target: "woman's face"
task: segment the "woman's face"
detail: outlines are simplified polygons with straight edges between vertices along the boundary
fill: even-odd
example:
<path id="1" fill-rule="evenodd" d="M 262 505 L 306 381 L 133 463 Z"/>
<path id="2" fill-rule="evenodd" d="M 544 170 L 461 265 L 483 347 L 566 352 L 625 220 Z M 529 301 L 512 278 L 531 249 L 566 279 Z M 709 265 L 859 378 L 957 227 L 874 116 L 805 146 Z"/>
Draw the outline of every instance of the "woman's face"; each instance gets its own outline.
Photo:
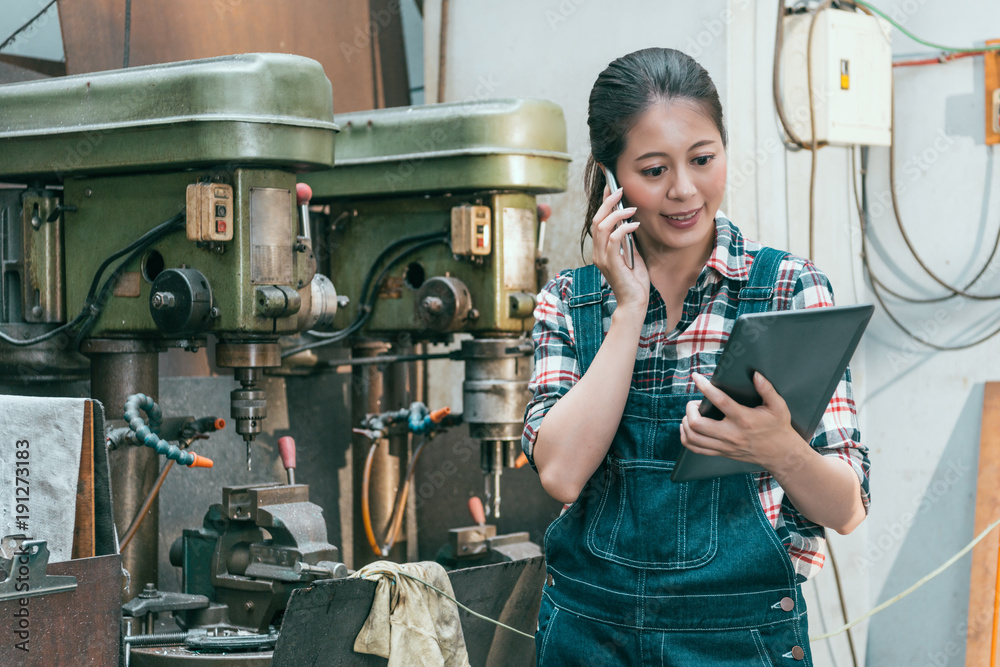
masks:
<path id="1" fill-rule="evenodd" d="M 642 223 L 636 233 L 646 256 L 651 253 L 714 245 L 715 217 L 723 197 L 726 179 L 726 155 L 720 134 L 714 123 L 693 101 L 680 100 L 672 102 L 657 102 L 644 112 L 628 133 L 626 148 L 617 161 L 616 173 L 628 205 L 638 207 L 634 217 Z"/>

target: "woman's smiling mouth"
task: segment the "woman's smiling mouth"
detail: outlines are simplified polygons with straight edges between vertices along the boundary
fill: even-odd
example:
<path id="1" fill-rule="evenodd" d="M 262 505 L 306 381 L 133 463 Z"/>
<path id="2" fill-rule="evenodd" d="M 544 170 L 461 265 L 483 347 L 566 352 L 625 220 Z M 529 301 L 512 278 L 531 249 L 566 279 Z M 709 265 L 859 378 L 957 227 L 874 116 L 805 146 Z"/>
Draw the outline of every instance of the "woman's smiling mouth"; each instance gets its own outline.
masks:
<path id="1" fill-rule="evenodd" d="M 660 214 L 671 226 L 681 229 L 685 229 L 695 225 L 700 217 L 701 208 L 670 215 L 666 214 Z"/>

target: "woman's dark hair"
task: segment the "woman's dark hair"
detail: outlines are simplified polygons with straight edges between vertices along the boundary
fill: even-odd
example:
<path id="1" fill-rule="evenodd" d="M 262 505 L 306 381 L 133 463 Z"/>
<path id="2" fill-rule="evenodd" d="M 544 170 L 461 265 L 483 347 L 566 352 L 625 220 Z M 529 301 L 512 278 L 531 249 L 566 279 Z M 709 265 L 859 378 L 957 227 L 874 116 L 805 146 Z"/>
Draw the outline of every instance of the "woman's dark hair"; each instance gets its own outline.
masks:
<path id="1" fill-rule="evenodd" d="M 689 56 L 675 49 L 663 48 L 646 48 L 615 59 L 598 77 L 589 97 L 588 117 L 591 151 L 585 171 L 585 189 L 588 199 L 587 211 L 581 236 L 581 253 L 595 214 L 602 203 L 606 180 L 599 163 L 614 168 L 626 145 L 627 134 L 642 113 L 655 103 L 688 100 L 696 103 L 715 124 L 725 147 L 727 140 L 722 108 L 716 87 L 705 69 Z"/>

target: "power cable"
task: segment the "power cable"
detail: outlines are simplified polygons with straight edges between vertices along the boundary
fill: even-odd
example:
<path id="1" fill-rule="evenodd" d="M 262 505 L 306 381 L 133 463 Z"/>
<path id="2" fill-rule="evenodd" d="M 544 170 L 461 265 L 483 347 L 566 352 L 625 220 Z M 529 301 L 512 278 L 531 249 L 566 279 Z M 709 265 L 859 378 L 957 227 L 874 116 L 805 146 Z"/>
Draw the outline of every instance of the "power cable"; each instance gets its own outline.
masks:
<path id="1" fill-rule="evenodd" d="M 791 127 L 786 115 L 780 89 L 781 71 L 781 62 L 780 58 L 783 45 L 784 33 L 784 18 L 786 14 L 785 0 L 777 0 L 777 20 L 772 71 L 772 94 L 775 107 L 780 123 L 787 137 L 781 137 L 787 149 L 796 151 L 807 148 Z"/>
<path id="2" fill-rule="evenodd" d="M 31 346 L 43 342 L 75 328 L 84 323 L 76 337 L 77 345 L 96 320 L 100 313 L 107 298 L 107 294 L 123 270 L 137 255 L 162 238 L 183 226 L 184 213 L 180 213 L 154 228 L 132 243 L 108 257 L 95 272 L 83 309 L 73 320 L 41 335 L 27 339 L 16 339 L 0 330 L 0 339 L 8 344 L 19 347 Z M 101 276 L 110 264 L 130 251 L 132 256 L 121 264 L 98 291 Z"/>
<path id="3" fill-rule="evenodd" d="M 74 347 L 78 348 L 86 336 L 95 324 L 110 296 L 111 291 L 126 267 L 130 266 L 139 256 L 155 243 L 169 234 L 184 228 L 185 214 L 182 212 L 151 230 L 124 249 L 115 254 L 119 256 L 129 249 L 133 250 L 124 261 L 119 264 L 103 284 L 94 298 L 89 295 L 84 307 L 89 316 L 76 335 Z M 99 272 L 110 263 L 106 260 Z M 93 290 L 94 282 L 90 288 Z"/>
<path id="4" fill-rule="evenodd" d="M 360 303 L 366 303 L 368 296 L 367 292 L 375 271 L 385 258 L 392 252 L 398 248 L 416 242 L 435 239 L 447 239 L 447 232 L 433 232 L 424 234 L 408 236 L 397 240 L 385 247 L 373 261 L 362 281 L 362 290 L 359 296 Z M 338 340 L 342 338 L 340 331 L 332 332 L 308 331 L 307 334 L 318 338 L 329 338 L 338 337 Z"/>
<path id="5" fill-rule="evenodd" d="M 833 0 L 824 0 L 813 13 L 810 22 L 807 41 L 807 85 L 811 133 L 810 138 L 811 163 L 810 170 L 809 211 L 809 231 L 808 238 L 809 260 L 815 259 L 814 245 L 815 229 L 815 194 L 817 163 L 817 151 L 821 146 L 818 141 L 817 136 L 814 89 L 812 68 L 813 58 L 813 45 L 815 29 L 819 15 L 824 11 L 830 8 Z"/>
<path id="6" fill-rule="evenodd" d="M 826 544 L 836 583 L 838 596 L 844 624 L 849 623 L 846 601 L 844 593 L 839 569 L 832 545 L 828 539 Z M 852 635 L 849 628 L 845 630 L 851 655 L 853 667 L 859 667 L 857 652 Z"/>
<path id="7" fill-rule="evenodd" d="M 893 61 L 892 68 L 943 64 L 967 57 L 985 55 L 988 51 L 979 50 L 971 52 L 953 54 L 943 53 L 939 56 L 934 58 L 928 58 L 907 60 Z"/>
<path id="8" fill-rule="evenodd" d="M 992 261 L 1000 244 L 1000 232 L 986 263 L 965 289 L 953 287 L 933 273 L 920 257 L 906 232 L 900 216 L 895 178 L 895 144 L 894 87 L 892 93 L 892 113 L 890 133 L 890 189 L 896 221 L 907 247 L 918 263 L 930 277 L 950 291 L 951 295 L 934 301 L 959 295 L 978 300 L 1000 300 L 1000 295 L 975 295 L 966 291 L 981 278 Z M 807 46 L 807 84 L 809 96 L 810 125 L 812 134 L 810 144 L 805 147 L 812 151 L 811 160 L 809 209 L 809 254 L 811 259 L 814 252 L 816 164 L 816 153 L 820 145 L 816 139 L 815 101 L 812 83 L 812 46 L 814 30 L 819 13 L 829 8 L 833 0 L 824 0 L 812 15 Z M 871 281 L 873 292 L 889 318 L 906 334 L 925 345 L 943 351 L 960 350 L 980 344 L 1000 333 L 999 328 L 969 343 L 956 346 L 940 346 L 919 338 L 903 325 L 888 309 L 879 291 L 879 287 L 895 294 L 873 275 L 868 259 L 867 246 L 867 222 L 864 208 L 859 199 L 858 203 L 862 229 L 862 257 L 865 270 Z M 783 0 L 779 0 L 780 16 L 784 13 Z M 780 96 L 776 95 L 776 105 L 780 105 Z M 779 111 L 779 117 L 784 117 L 783 111 Z M 858 2 L 863 8 L 866 3 Z M 781 55 L 776 53 L 776 59 Z"/>
<path id="9" fill-rule="evenodd" d="M 905 335 L 925 346 L 941 351 L 956 351 L 971 348 L 988 340 L 1000 333 L 1000 327 L 970 342 L 958 345 L 940 345 L 931 342 L 915 334 L 902 323 L 891 311 L 880 293 L 879 288 L 883 283 L 875 277 L 870 264 L 867 246 L 868 225 L 866 184 L 867 174 L 867 159 L 866 152 L 863 148 L 862 161 L 862 194 L 858 202 L 858 211 L 861 227 L 861 236 L 862 248 L 861 253 L 863 268 L 871 283 L 873 294 L 887 316 Z"/>
<path id="10" fill-rule="evenodd" d="M 357 315 L 350 325 L 346 328 L 315 341 L 297 346 L 283 352 L 281 357 L 285 358 L 301 352 L 334 343 L 344 339 L 361 329 L 370 317 L 377 298 L 377 289 L 372 289 L 371 293 L 361 306 Z M 448 243 L 448 237 L 443 232 L 431 235 L 425 235 L 430 237 L 407 248 L 393 258 L 372 282 L 370 278 L 376 265 L 371 266 L 362 289 L 362 297 L 368 292 L 370 287 L 377 287 L 392 268 L 402 260 L 423 248 L 440 243 Z"/>
<path id="11" fill-rule="evenodd" d="M 890 192 L 893 211 L 897 226 L 906 245 L 912 255 L 919 265 L 930 278 L 954 294 L 976 300 L 995 300 L 1000 299 L 1000 294 L 988 295 L 979 295 L 970 293 L 964 289 L 953 286 L 942 279 L 930 269 L 920 256 L 907 233 L 901 217 L 895 175 L 896 126 L 895 119 L 895 88 L 894 81 L 891 90 L 891 101 L 889 163 L 889 178 Z M 978 278 L 984 272 L 980 272 Z"/>
<path id="12" fill-rule="evenodd" d="M 863 615 L 832 632 L 809 638 L 811 643 L 830 638 L 850 629 L 904 598 L 939 575 L 959 560 L 989 534 L 995 528 L 1000 524 L 1000 518 L 992 523 L 961 550 L 936 569 L 899 594 L 878 605 Z"/>
<path id="13" fill-rule="evenodd" d="M 938 303 L 955 298 L 960 295 L 956 292 L 934 297 L 921 298 L 905 295 L 895 291 L 871 273 L 869 273 L 869 278 L 879 286 L 882 290 L 895 298 L 909 303 L 920 304 Z M 986 272 L 1000 247 L 1000 227 L 997 232 L 990 254 L 982 267 L 963 289 L 967 290 L 977 282 Z M 858 204 L 859 218 L 865 215 L 864 208 L 861 204 L 863 195 L 858 195 L 856 152 L 855 147 L 851 147 L 852 178 L 855 200 Z M 867 172 L 866 156 L 861 167 L 863 184 L 866 180 Z M 866 220 L 859 223 L 864 227 Z"/>

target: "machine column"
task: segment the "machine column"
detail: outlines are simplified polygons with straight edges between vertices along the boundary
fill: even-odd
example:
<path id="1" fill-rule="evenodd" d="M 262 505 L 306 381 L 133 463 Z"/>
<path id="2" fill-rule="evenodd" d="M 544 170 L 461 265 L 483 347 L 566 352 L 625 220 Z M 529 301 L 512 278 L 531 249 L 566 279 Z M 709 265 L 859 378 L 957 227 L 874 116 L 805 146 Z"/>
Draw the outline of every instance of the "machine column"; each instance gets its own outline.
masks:
<path id="1" fill-rule="evenodd" d="M 412 364 L 396 362 L 383 370 L 373 364 L 355 366 L 352 372 L 352 424 L 360 424 L 366 414 L 383 412 L 408 406 L 414 400 L 410 385 L 410 369 Z M 369 484 L 369 503 L 372 527 L 377 540 L 382 541 L 389 526 L 397 491 L 401 483 L 407 457 L 408 432 L 401 432 L 380 440 L 372 462 Z M 354 472 L 353 489 L 353 569 L 380 559 L 374 554 L 366 536 L 362 516 L 363 472 L 366 458 L 373 442 L 363 435 L 355 434 L 352 447 Z M 407 532 L 405 520 L 401 534 L 385 559 L 403 563 L 406 559 Z M 356 358 L 383 353 L 389 346 L 381 342 L 360 344 L 352 347 L 352 356 Z M 399 354 L 412 353 L 412 348 L 396 349 Z"/>
<path id="2" fill-rule="evenodd" d="M 158 348 L 154 342 L 137 340 L 90 339 L 82 344 L 81 351 L 91 358 L 91 397 L 103 403 L 106 420 L 123 420 L 124 405 L 128 396 L 140 392 L 158 401 Z M 155 482 L 159 472 L 159 461 L 155 450 L 148 447 L 135 446 L 118 449 L 109 453 L 115 526 L 120 540 L 128 528 Z M 135 536 L 122 555 L 122 564 L 130 576 L 129 592 L 123 594 L 123 601 L 128 601 L 137 595 L 147 583 L 158 584 L 158 504 L 154 502 Z"/>

